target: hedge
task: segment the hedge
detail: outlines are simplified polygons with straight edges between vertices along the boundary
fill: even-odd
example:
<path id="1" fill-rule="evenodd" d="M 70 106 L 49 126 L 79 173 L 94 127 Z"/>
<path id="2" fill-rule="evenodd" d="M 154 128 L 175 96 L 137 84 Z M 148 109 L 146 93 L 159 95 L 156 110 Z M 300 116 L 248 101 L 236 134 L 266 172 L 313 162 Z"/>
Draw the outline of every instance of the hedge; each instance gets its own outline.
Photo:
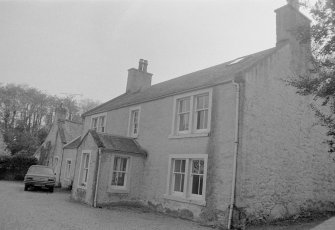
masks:
<path id="1" fill-rule="evenodd" d="M 31 156 L 27 156 L 26 154 L 16 154 L 18 155 L 10 156 L 0 156 L 0 180 L 23 180 L 26 173 L 28 169 L 31 165 L 35 165 L 38 162 L 36 158 Z"/>

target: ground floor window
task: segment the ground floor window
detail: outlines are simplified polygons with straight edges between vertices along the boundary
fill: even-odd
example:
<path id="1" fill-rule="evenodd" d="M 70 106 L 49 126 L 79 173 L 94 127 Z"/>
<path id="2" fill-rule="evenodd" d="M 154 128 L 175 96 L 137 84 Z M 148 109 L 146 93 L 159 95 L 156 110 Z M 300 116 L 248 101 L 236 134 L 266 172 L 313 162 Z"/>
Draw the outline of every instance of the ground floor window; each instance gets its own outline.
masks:
<path id="1" fill-rule="evenodd" d="M 66 162 L 65 168 L 66 166 L 65 171 L 65 177 L 68 179 L 70 179 L 71 173 L 71 167 L 72 161 L 69 159 L 67 159 Z"/>
<path id="2" fill-rule="evenodd" d="M 111 172 L 111 176 L 110 187 L 113 189 L 126 189 L 127 187 L 127 182 L 129 175 L 129 173 L 130 157 L 126 156 L 114 155 L 112 158 Z"/>
<path id="3" fill-rule="evenodd" d="M 80 174 L 79 181 L 79 185 L 82 187 L 86 187 L 88 179 L 89 173 L 90 154 L 90 152 L 84 152 L 82 153 L 81 162 Z"/>
<path id="4" fill-rule="evenodd" d="M 184 199 L 203 199 L 204 201 L 205 195 L 206 182 L 207 162 L 207 154 L 182 154 L 180 155 L 171 155 L 169 159 L 169 170 L 167 191 L 167 195 L 175 196 Z"/>

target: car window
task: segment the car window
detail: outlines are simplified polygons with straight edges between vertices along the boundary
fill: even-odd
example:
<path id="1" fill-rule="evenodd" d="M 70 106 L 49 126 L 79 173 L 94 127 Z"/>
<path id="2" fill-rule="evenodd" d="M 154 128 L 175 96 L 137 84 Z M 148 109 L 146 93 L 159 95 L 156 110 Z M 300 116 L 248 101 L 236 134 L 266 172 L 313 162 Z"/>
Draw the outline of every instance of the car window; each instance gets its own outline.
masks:
<path id="1" fill-rule="evenodd" d="M 32 173 L 45 174 L 53 175 L 53 170 L 49 168 L 45 167 L 30 167 L 28 171 L 28 173 Z"/>

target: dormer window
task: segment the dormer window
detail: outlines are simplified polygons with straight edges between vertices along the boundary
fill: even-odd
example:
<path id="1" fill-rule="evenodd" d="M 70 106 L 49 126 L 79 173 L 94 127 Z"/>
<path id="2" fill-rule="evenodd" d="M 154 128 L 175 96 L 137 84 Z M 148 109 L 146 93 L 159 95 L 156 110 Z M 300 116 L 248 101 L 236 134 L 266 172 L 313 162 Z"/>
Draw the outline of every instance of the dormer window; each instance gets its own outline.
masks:
<path id="1" fill-rule="evenodd" d="M 91 124 L 91 129 L 95 130 L 95 131 L 104 133 L 105 132 L 106 122 L 106 115 L 100 115 L 92 117 Z"/>

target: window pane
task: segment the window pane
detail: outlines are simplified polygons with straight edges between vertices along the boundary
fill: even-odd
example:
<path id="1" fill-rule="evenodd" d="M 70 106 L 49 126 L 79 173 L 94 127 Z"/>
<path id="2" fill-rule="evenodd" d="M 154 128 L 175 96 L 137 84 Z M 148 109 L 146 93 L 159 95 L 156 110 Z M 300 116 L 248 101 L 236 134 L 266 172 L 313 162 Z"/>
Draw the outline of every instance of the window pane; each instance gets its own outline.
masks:
<path id="1" fill-rule="evenodd" d="M 177 160 L 173 161 L 175 162 L 174 172 L 180 172 L 180 170 L 181 160 Z"/>
<path id="2" fill-rule="evenodd" d="M 186 98 L 184 99 L 180 99 L 179 101 L 178 112 L 181 113 L 190 111 L 190 98 Z"/>
<path id="3" fill-rule="evenodd" d="M 174 191 L 179 192 L 183 192 L 184 190 L 184 176 L 186 175 L 177 173 L 175 174 L 175 178 Z"/>
<path id="4" fill-rule="evenodd" d="M 179 131 L 184 131 L 189 129 L 189 113 L 185 113 L 187 114 L 180 114 L 179 117 Z"/>
<path id="5" fill-rule="evenodd" d="M 85 168 L 88 168 L 89 164 L 89 156 L 90 155 L 86 154 L 85 159 Z"/>
<path id="6" fill-rule="evenodd" d="M 181 172 L 185 173 L 186 160 L 182 160 L 181 168 Z"/>
<path id="7" fill-rule="evenodd" d="M 127 158 L 121 158 L 121 167 L 120 171 L 122 171 L 126 172 L 127 160 Z"/>
<path id="8" fill-rule="evenodd" d="M 197 114 L 196 129 L 205 129 L 207 128 L 208 114 L 208 110 L 200 110 L 202 111 L 198 111 Z"/>
<path id="9" fill-rule="evenodd" d="M 112 180 L 111 185 L 117 185 L 117 172 L 113 172 L 112 176 Z"/>
<path id="10" fill-rule="evenodd" d="M 88 175 L 88 170 L 86 169 L 84 169 L 84 181 L 86 184 Z"/>
<path id="11" fill-rule="evenodd" d="M 199 170 L 199 174 L 204 174 L 204 162 L 202 159 L 200 162 Z"/>
<path id="12" fill-rule="evenodd" d="M 92 128 L 95 129 L 96 129 L 97 125 L 97 118 L 93 118 L 92 121 Z"/>
<path id="13" fill-rule="evenodd" d="M 117 168 L 118 162 L 118 157 L 115 157 L 114 160 L 114 164 L 113 168 L 114 172 L 116 170 L 118 170 L 118 166 Z"/>
<path id="14" fill-rule="evenodd" d="M 201 175 L 193 175 L 192 178 L 192 194 L 202 195 L 203 183 L 203 176 Z"/>
<path id="15" fill-rule="evenodd" d="M 193 160 L 192 163 L 192 173 L 194 173 L 198 174 L 199 172 L 199 160 Z"/>
<path id="16" fill-rule="evenodd" d="M 125 173 L 120 172 L 118 173 L 117 174 L 117 186 L 124 186 L 125 178 Z"/>

